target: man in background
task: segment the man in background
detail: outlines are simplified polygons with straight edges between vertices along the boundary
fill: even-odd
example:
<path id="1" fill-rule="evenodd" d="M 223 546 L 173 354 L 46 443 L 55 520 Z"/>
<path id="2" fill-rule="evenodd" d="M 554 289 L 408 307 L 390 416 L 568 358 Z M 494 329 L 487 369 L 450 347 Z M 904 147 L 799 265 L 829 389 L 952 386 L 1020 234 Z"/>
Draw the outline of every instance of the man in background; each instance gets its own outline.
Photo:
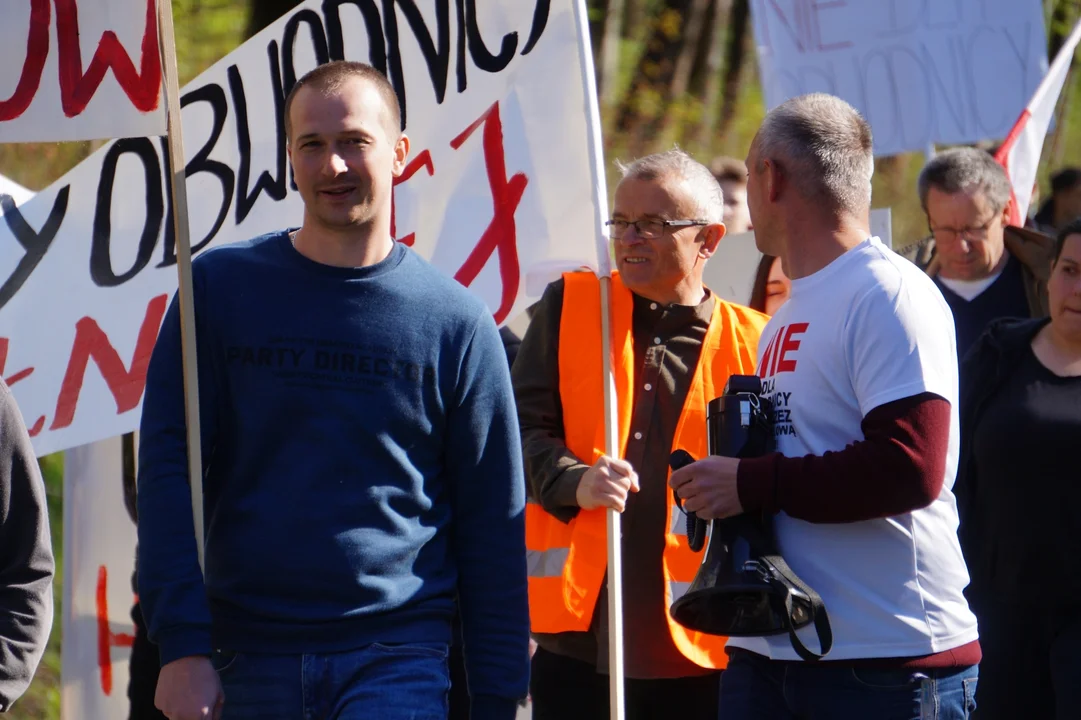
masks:
<path id="1" fill-rule="evenodd" d="M 721 187 L 724 205 L 723 222 L 729 234 L 739 234 L 751 231 L 753 227 L 747 203 L 747 169 L 744 161 L 728 156 L 719 156 L 712 161 L 710 169 Z"/>
<path id="2" fill-rule="evenodd" d="M 1005 317 L 1041 317 L 1047 314 L 1047 284 L 1053 253 L 1053 239 L 1035 231 L 1009 225 L 1011 186 L 1005 171 L 987 152 L 974 148 L 955 148 L 936 155 L 922 170 L 918 182 L 920 200 L 927 218 L 930 235 L 925 240 L 899 251 L 933 278 L 949 305 L 955 320 L 958 358 L 963 358 L 968 349 L 994 319 Z"/>

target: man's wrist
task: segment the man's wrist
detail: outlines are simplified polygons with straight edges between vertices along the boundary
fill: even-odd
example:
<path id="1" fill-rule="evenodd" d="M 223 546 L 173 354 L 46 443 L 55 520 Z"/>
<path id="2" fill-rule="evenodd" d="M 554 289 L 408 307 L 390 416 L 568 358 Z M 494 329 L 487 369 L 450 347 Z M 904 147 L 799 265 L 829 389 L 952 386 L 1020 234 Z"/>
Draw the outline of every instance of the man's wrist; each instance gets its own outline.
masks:
<path id="1" fill-rule="evenodd" d="M 209 630 L 198 627 L 180 627 L 159 633 L 155 639 L 159 648 L 161 666 L 182 658 L 199 656 L 210 657 L 212 653 L 212 642 Z"/>
<path id="2" fill-rule="evenodd" d="M 576 509 L 580 508 L 578 497 L 578 490 L 585 474 L 589 467 L 583 464 L 570 466 L 558 475 L 553 482 L 548 497 L 550 504 L 560 507 Z"/>
<path id="3" fill-rule="evenodd" d="M 771 453 L 762 457 L 741 459 L 737 467 L 737 489 L 739 500 L 744 512 L 764 512 L 772 515 L 780 510 L 777 489 L 777 468 L 781 455 L 777 453 Z"/>

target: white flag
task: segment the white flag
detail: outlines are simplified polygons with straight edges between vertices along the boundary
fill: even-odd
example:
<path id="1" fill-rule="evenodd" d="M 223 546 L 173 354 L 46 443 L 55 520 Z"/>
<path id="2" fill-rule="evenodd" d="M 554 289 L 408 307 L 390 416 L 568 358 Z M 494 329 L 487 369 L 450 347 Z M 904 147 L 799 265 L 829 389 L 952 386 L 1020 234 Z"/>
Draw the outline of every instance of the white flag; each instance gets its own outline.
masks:
<path id="1" fill-rule="evenodd" d="M 1047 73 L 1027 106 L 994 157 L 1006 170 L 1012 185 L 1011 225 L 1023 226 L 1031 199 L 1044 141 L 1060 95 L 1069 71 L 1072 58 L 1081 38 L 1081 21 L 1079 21 L 1057 54 Z"/>

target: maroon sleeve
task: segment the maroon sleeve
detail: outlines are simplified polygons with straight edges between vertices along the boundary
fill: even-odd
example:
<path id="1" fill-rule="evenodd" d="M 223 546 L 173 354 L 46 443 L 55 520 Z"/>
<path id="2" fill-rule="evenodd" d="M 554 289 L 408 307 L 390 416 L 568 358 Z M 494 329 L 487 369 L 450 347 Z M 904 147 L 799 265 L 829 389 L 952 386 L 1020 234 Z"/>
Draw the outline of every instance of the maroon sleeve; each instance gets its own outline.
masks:
<path id="1" fill-rule="evenodd" d="M 899 515 L 930 505 L 938 496 L 943 486 L 950 431 L 951 408 L 948 401 L 931 393 L 924 393 L 879 406 L 868 413 L 861 424 L 864 439 L 848 445 L 844 450 L 791 458 L 775 453 L 758 458 L 740 460 L 737 480 L 740 501 L 746 511 L 783 512 L 792 517 L 815 523 L 847 523 Z"/>

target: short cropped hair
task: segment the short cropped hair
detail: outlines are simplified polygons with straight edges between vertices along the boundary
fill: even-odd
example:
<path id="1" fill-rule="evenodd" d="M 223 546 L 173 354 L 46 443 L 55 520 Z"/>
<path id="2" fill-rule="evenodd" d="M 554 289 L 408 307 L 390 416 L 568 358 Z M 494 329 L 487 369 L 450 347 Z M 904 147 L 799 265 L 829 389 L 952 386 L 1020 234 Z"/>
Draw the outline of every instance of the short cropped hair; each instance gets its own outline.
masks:
<path id="1" fill-rule="evenodd" d="M 733 182 L 742 185 L 747 185 L 747 168 L 745 162 L 737 158 L 726 156 L 718 156 L 711 162 L 710 169 L 713 174 L 719 182 Z"/>
<path id="2" fill-rule="evenodd" d="M 674 179 L 678 180 L 694 199 L 699 215 L 696 219 L 714 224 L 722 222 L 724 206 L 721 187 L 710 170 L 681 149 L 677 147 L 670 150 L 652 154 L 635 160 L 627 165 L 617 161 L 617 167 L 621 171 L 623 179 L 646 180 L 644 181 Z"/>
<path id="3" fill-rule="evenodd" d="M 1058 232 L 1055 239 L 1053 262 L 1057 263 L 1061 257 L 1066 240 L 1073 235 L 1081 235 L 1081 218 L 1078 218 L 1063 226 Z"/>
<path id="4" fill-rule="evenodd" d="M 755 140 L 756 155 L 760 170 L 763 159 L 771 159 L 781 164 L 793 185 L 806 197 L 822 201 L 838 209 L 854 214 L 866 212 L 871 203 L 871 180 L 873 173 L 873 140 L 870 126 L 854 107 L 838 97 L 822 93 L 813 93 L 792 98 L 767 113 Z"/>
<path id="5" fill-rule="evenodd" d="M 335 92 L 350 78 L 359 78 L 372 84 L 379 93 L 385 106 L 388 135 L 394 140 L 401 131 L 401 117 L 397 94 L 385 75 L 370 65 L 359 62 L 342 60 L 325 63 L 308 72 L 297 81 L 286 98 L 284 108 L 284 121 L 287 140 L 291 137 L 292 128 L 291 115 L 291 108 L 297 94 L 304 86 L 327 94 Z"/>
<path id="6" fill-rule="evenodd" d="M 961 147 L 943 151 L 931 159 L 921 171 L 918 181 L 918 191 L 922 208 L 926 214 L 928 205 L 927 201 L 930 189 L 934 188 L 946 194 L 967 193 L 977 192 L 983 194 L 995 213 L 1002 211 L 1010 200 L 1011 184 L 1003 167 L 987 152 L 971 147 Z"/>

